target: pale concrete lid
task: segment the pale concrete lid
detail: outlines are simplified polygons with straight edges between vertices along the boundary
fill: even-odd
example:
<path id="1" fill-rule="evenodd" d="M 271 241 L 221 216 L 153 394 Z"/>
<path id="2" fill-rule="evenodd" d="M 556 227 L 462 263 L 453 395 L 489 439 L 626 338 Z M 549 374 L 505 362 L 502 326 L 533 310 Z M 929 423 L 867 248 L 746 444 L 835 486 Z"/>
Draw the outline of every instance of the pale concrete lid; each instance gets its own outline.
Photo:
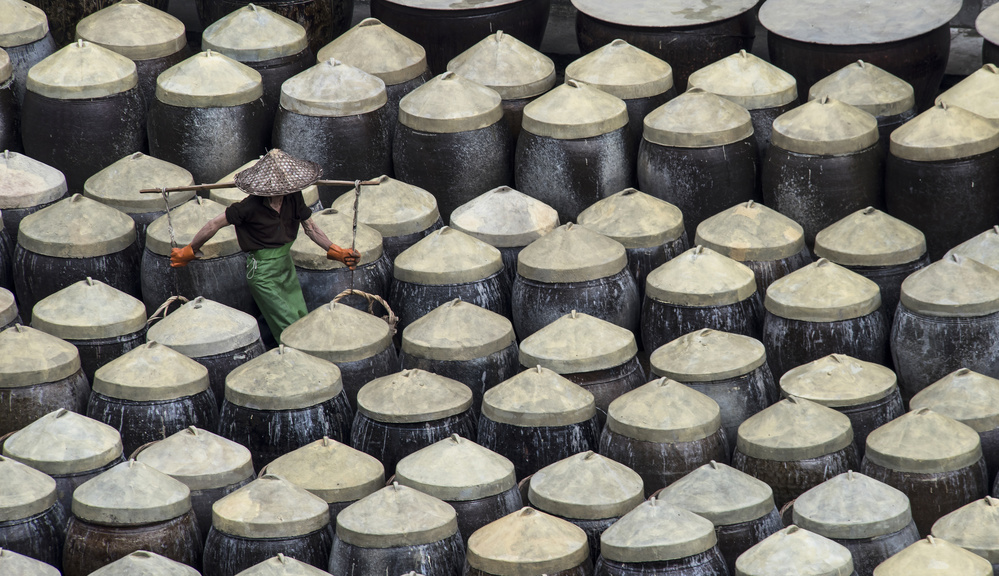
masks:
<path id="1" fill-rule="evenodd" d="M 858 108 L 876 117 L 894 116 L 910 110 L 915 106 L 914 91 L 909 83 L 874 65 L 862 60 L 858 60 L 833 73 L 812 85 L 807 98 L 813 100 L 828 97 Z"/>
<path id="2" fill-rule="evenodd" d="M 849 471 L 831 478 L 803 493 L 794 501 L 793 512 L 794 524 L 828 538 L 853 540 L 882 537 L 903 530 L 912 522 L 910 503 L 906 494 L 884 483 L 859 473 Z"/>
<path id="3" fill-rule="evenodd" d="M 140 194 L 139 190 L 152 188 L 189 186 L 195 184 L 192 174 L 182 167 L 139 152 L 136 152 L 121 159 L 87 179 L 84 185 L 84 196 L 128 214 L 133 214 L 164 211 L 167 205 L 172 209 L 195 197 L 195 191 L 169 193 L 165 202 L 162 195 Z M 137 0 L 131 0 L 142 6 L 146 6 Z"/>
<path id="4" fill-rule="evenodd" d="M 651 143 L 663 146 L 685 148 L 706 148 L 722 146 L 740 141 L 752 135 L 754 131 L 751 117 L 746 109 L 725 98 L 698 88 L 692 88 L 648 114 L 643 121 L 643 138 Z"/>
<path id="5" fill-rule="evenodd" d="M 254 471 L 250 451 L 241 445 L 205 430 L 191 426 L 162 440 L 153 443 L 139 451 L 135 459 L 156 469 L 187 485 L 190 490 L 208 490 L 228 487 L 253 477 Z"/>
<path id="6" fill-rule="evenodd" d="M 88 277 L 42 299 L 35 305 L 32 312 L 32 327 L 62 339 L 71 340 L 94 340 L 124 336 L 143 331 L 146 324 L 146 311 L 143 302 L 98 280 Z"/>
<path id="7" fill-rule="evenodd" d="M 248 361 L 231 371 L 225 378 L 225 397 L 227 401 L 236 405 L 258 410 L 299 410 L 327 402 L 343 391 L 340 369 L 331 362 L 282 344 Z"/>
<path id="8" fill-rule="evenodd" d="M 507 186 L 500 186 L 472 199 L 454 210 L 450 217 L 450 226 L 498 248 L 526 246 L 554 229 L 559 223 L 557 211 L 543 202 Z"/>
<path id="9" fill-rule="evenodd" d="M 394 264 L 394 276 L 396 280 L 417 284 L 432 285 L 461 284 L 479 281 L 495 274 L 503 268 L 502 256 L 498 249 L 480 240 L 458 230 L 446 226 L 429 234 L 405 250 L 396 257 Z"/>
<path id="10" fill-rule="evenodd" d="M 392 345 L 392 332 L 387 322 L 377 317 L 344 304 L 331 302 L 317 308 L 292 324 L 282 334 L 282 342 L 291 347 L 331 362 L 350 362 L 371 357 L 381 352 Z"/>
<path id="11" fill-rule="evenodd" d="M 49 31 L 47 17 L 43 10 L 21 0 L 0 0 L 0 46 L 8 48 L 31 43 L 43 38 Z"/>
<path id="12" fill-rule="evenodd" d="M 577 222 L 581 225 L 597 232 L 620 243 L 626 248 L 653 248 L 678 239 L 684 231 L 683 216 L 680 210 L 674 205 L 632 188 L 627 188 L 591 205 L 578 215 Z"/>
<path id="13" fill-rule="evenodd" d="M 789 397 L 749 417 L 738 428 L 737 449 L 747 456 L 763 460 L 782 461 L 794 461 L 816 458 L 842 450 L 853 443 L 853 429 L 850 419 L 842 413 L 809 400 Z"/>
<path id="14" fill-rule="evenodd" d="M 484 392 L 482 404 L 482 415 L 495 422 L 523 427 L 543 427 L 568 426 L 589 420 L 596 414 L 594 397 L 590 392 L 553 371 L 539 366 L 524 371 Z"/>
<path id="15" fill-rule="evenodd" d="M 718 542 L 712 522 L 689 511 L 653 497 L 639 505 L 618 520 L 600 535 L 600 555 L 611 561 L 626 563 L 641 563 L 674 560 L 690 557 L 711 550 Z"/>
<path id="16" fill-rule="evenodd" d="M 582 82 L 600 89 L 623 100 L 648 98 L 660 95 L 674 87 L 672 68 L 668 63 L 655 56 L 620 39 L 615 40 L 577 59 L 568 65 L 565 72 L 565 78 Z"/>
<path id="17" fill-rule="evenodd" d="M 702 245 L 739 262 L 752 261 L 760 262 L 777 260 L 790 257 L 801 252 L 805 245 L 803 228 L 796 222 L 784 215 L 762 204 L 750 200 L 727 209 L 702 221 L 697 227 L 694 241 L 696 245 Z"/>
<path id="18" fill-rule="evenodd" d="M 155 341 L 170 347 L 191 358 L 196 358 L 226 353 L 252 344 L 260 339 L 259 327 L 254 317 L 241 311 L 199 296 L 152 325 L 147 332 L 147 341 Z"/>
<path id="19" fill-rule="evenodd" d="M 457 517 L 454 509 L 443 501 L 414 489 L 395 482 L 390 486 L 386 487 L 350 505 L 338 514 L 336 520 L 336 536 L 348 544 L 363 548 L 386 548 L 416 546 L 437 542 L 452 536 L 458 532 Z"/>
<path id="20" fill-rule="evenodd" d="M 209 191 L 209 199 L 226 207 L 245 199 L 249 195 L 234 186 L 230 188 L 219 188 Z M 314 206 L 319 200 L 318 186 L 312 185 L 302 190 L 303 200 L 307 206 Z M 218 180 L 216 183 L 232 183 L 237 174 L 255 165 L 262 156 L 257 159 L 251 160 Z"/>
<path id="21" fill-rule="evenodd" d="M 532 505 L 545 512 L 565 518 L 591 520 L 619 517 L 633 509 L 644 500 L 644 486 L 642 478 L 635 472 L 626 466 L 592 451 L 576 454 L 542 468 L 532 476 L 529 486 L 528 499 Z"/>
<path id="22" fill-rule="evenodd" d="M 983 499 L 974 501 L 940 518 L 933 524 L 931 533 L 935 538 L 942 539 L 980 556 L 990 562 L 999 564 L 999 500 L 986 495 Z"/>
<path id="23" fill-rule="evenodd" d="M 305 29 L 302 25 L 263 7 L 252 3 L 231 12 L 208 26 L 202 33 L 202 44 L 204 49 L 210 49 L 225 55 L 237 61 L 246 63 L 266 61 L 298 54 L 308 48 L 308 40 Z"/>
<path id="24" fill-rule="evenodd" d="M 119 464 L 82 484 L 74 490 L 72 500 L 72 513 L 79 519 L 101 525 L 118 526 L 149 524 L 171 520 L 191 511 L 190 491 L 186 485 L 147 465 L 133 459 Z"/>
<path id="25" fill-rule="evenodd" d="M 506 317 L 475 305 L 456 299 L 438 307 L 409 325 L 404 329 L 402 337 L 402 351 L 412 357 L 442 361 L 467 361 L 485 357 L 503 350 L 516 342 L 512 323 Z"/>
<path id="26" fill-rule="evenodd" d="M 660 491 L 658 498 L 662 501 L 688 510 L 707 519 L 717 526 L 733 525 L 756 520 L 765 516 L 776 509 L 772 490 L 769 485 L 743 472 L 723 463 L 713 461 L 696 469 Z"/>
<path id="27" fill-rule="evenodd" d="M 26 519 L 44 512 L 56 503 L 56 481 L 46 474 L 10 458 L 0 456 L 0 522 L 8 522 Z"/>
<path id="28" fill-rule="evenodd" d="M 53 382 L 66 378 L 79 371 L 81 367 L 79 353 L 75 346 L 59 338 L 37 329 L 18 324 L 0 332 L 0 388 L 18 388 Z"/>
<path id="29" fill-rule="evenodd" d="M 596 87 L 571 79 L 528 104 L 523 110 L 522 129 L 538 136 L 563 140 L 591 138 L 606 134 L 622 128 L 628 124 L 627 108 L 624 101 Z"/>
<path id="30" fill-rule="evenodd" d="M 774 145 L 789 151 L 802 154 L 828 156 L 851 154 L 873 146 L 879 141 L 879 135 L 877 121 L 871 114 L 850 105 L 828 97 L 823 97 L 806 103 L 783 114 L 774 120 L 771 140 Z"/>
<path id="31" fill-rule="evenodd" d="M 943 317 L 973 317 L 989 315 L 999 311 L 999 271 L 976 261 L 956 254 L 952 254 L 908 276 L 901 285 L 900 301 L 909 310 L 923 315 Z"/>
<path id="32" fill-rule="evenodd" d="M 472 392 L 467 386 L 455 380 L 419 369 L 408 369 L 397 373 L 374 379 L 363 386 L 359 391 L 357 397 L 358 412 L 375 421 L 393 424 L 419 423 L 442 419 L 461 414 L 472 406 Z"/>
<path id="33" fill-rule="evenodd" d="M 505 100 L 532 98 L 550 90 L 555 84 L 555 67 L 552 60 L 540 52 L 500 30 L 490 35 L 452 59 L 447 66 L 447 70 L 494 90 Z"/>
<path id="34" fill-rule="evenodd" d="M 257 71 L 218 52 L 207 50 L 191 57 L 173 66 L 160 74 L 156 82 L 156 99 L 163 103 L 174 106 L 189 108 L 231 107 L 249 103 L 261 97 L 263 92 L 261 75 Z"/>
<path id="35" fill-rule="evenodd" d="M 926 253 L 925 235 L 916 228 L 873 207 L 867 207 L 849 215 L 822 230 L 816 235 L 814 248 L 816 255 L 844 266 L 893 266 L 913 262 Z"/>
<path id="36" fill-rule="evenodd" d="M 808 322 L 835 322 L 864 316 L 878 310 L 881 305 L 880 289 L 876 283 L 848 269 L 824 259 L 824 257 L 777 280 L 768 287 L 764 303 L 768 312 L 783 318 Z"/>
<path id="37" fill-rule="evenodd" d="M 136 241 L 135 223 L 130 217 L 116 209 L 78 194 L 68 197 L 21 219 L 17 237 L 18 244 L 28 251 L 56 258 L 89 258 L 107 255 L 124 250 Z"/>
<path id="38" fill-rule="evenodd" d="M 879 564 L 873 571 L 873 576 L 924 576 L 942 574 L 959 574 L 969 576 L 988 576 L 994 572 L 991 563 L 981 556 L 940 538 L 929 536 L 925 539 L 918 541 Z"/>
<path id="39" fill-rule="evenodd" d="M 351 502 L 372 494 L 385 485 L 384 466 L 376 458 L 330 438 L 325 437 L 279 457 L 266 466 L 267 472 L 279 476 L 321 498 L 328 503 Z"/>
<path id="40" fill-rule="evenodd" d="M 151 223 L 146 230 L 146 249 L 161 256 L 169 256 L 172 248 L 169 228 L 172 223 L 177 245 L 182 246 L 190 244 L 196 234 L 208 222 L 225 211 L 226 206 L 213 200 L 195 196 L 193 199 L 171 210 L 170 218 L 165 214 Z M 201 259 L 211 259 L 236 254 L 240 251 L 234 227 L 227 226 L 221 229 L 200 248 Z"/>
<path id="41" fill-rule="evenodd" d="M 121 0 L 82 19 L 76 26 L 76 37 L 91 42 L 113 51 L 132 60 L 147 60 L 165 57 L 176 53 L 185 47 L 187 43 L 184 24 L 172 15 L 136 0 Z"/>
<path id="42" fill-rule="evenodd" d="M 331 208 L 312 215 L 312 220 L 327 236 L 333 244 L 346 247 L 353 246 L 361 255 L 359 266 L 367 265 L 378 260 L 383 254 L 382 236 L 378 231 L 366 225 L 358 223 L 355 231 L 352 218 L 341 213 L 337 210 Z M 306 233 L 298 234 L 289 252 L 296 267 L 312 270 L 327 270 L 346 269 L 346 265 L 338 261 L 330 260 L 327 256 L 327 250 L 320 248 Z"/>
<path id="43" fill-rule="evenodd" d="M 66 475 L 87 472 L 106 466 L 122 456 L 122 445 L 119 432 L 114 428 L 84 416 L 61 408 L 40 418 L 10 436 L 3 444 L 3 455 L 14 459 L 50 475 Z"/>
<path id="44" fill-rule="evenodd" d="M 50 166 L 19 153 L 6 150 L 0 155 L 0 209 L 26 208 L 52 202 L 62 197 L 67 192 L 67 184 L 62 172 Z"/>
<path id="45" fill-rule="evenodd" d="M 560 374 L 574 374 L 607 369 L 622 365 L 634 358 L 638 350 L 634 335 L 631 331 L 604 320 L 574 310 L 521 341 L 518 361 L 525 367 L 542 366 Z"/>
<path id="46" fill-rule="evenodd" d="M 988 432 L 999 427 L 999 380 L 961 367 L 920 391 L 910 401 L 909 405 L 911 410 L 926 408 L 965 424 L 980 433 Z"/>
<path id="47" fill-rule="evenodd" d="M 735 568 L 735 576 L 769 576 L 775 574 L 792 574 L 798 576 L 850 576 L 854 570 L 852 555 L 847 548 L 834 541 L 794 525 L 792 525 L 771 535 L 748 550 L 738 557 Z"/>
<path id="48" fill-rule="evenodd" d="M 627 254 L 624 246 L 619 242 L 582 225 L 576 225 L 570 222 L 554 229 L 525 247 L 519 254 L 517 260 L 517 275 L 540 282 L 559 283 L 584 282 L 612 276 L 622 271 L 627 264 Z"/>
<path id="49" fill-rule="evenodd" d="M 383 237 L 395 237 L 424 231 L 434 225 L 440 217 L 436 199 L 431 193 L 421 188 L 382 175 L 376 179 L 376 184 L 362 185 L 358 206 L 358 221 L 379 231 Z M 354 210 L 355 193 L 350 191 L 335 199 L 331 207 L 352 218 Z"/>
<path id="50" fill-rule="evenodd" d="M 766 361 L 766 350 L 761 342 L 752 337 L 705 328 L 682 336 L 656 349 L 650 357 L 650 365 L 655 374 L 683 382 L 710 382 L 743 376 L 762 366 Z"/>
<path id="51" fill-rule="evenodd" d="M 713 399 L 680 383 L 664 377 L 641 386 L 618 397 L 610 403 L 607 416 L 607 430 L 639 441 L 666 444 L 672 444 L 696 441 L 717 433 L 721 425 L 720 408 Z"/>
<path id="52" fill-rule="evenodd" d="M 318 51 L 317 57 L 320 62 L 334 58 L 344 63 L 361 69 L 382 79 L 386 85 L 400 84 L 418 77 L 427 70 L 426 52 L 423 47 L 374 18 L 366 18 Z"/>
<path id="53" fill-rule="evenodd" d="M 897 377 L 891 369 L 881 365 L 856 359 L 846 355 L 835 353 L 789 370 L 780 378 L 780 386 L 785 395 L 806 399 L 832 408 L 854 406 L 880 400 L 893 393 L 897 388 Z"/>
<path id="54" fill-rule="evenodd" d="M 321 570 L 310 565 L 279 553 L 278 555 L 255 565 L 238 573 L 236 576 L 331 576 L 328 572 Z"/>
<path id="55" fill-rule="evenodd" d="M 907 160 L 923 162 L 934 162 L 961 159 L 993 151 L 999 146 L 999 126 L 989 120 L 955 105 L 950 105 L 945 99 L 933 106 L 892 132 L 890 139 L 890 151 L 892 155 Z"/>
<path id="56" fill-rule="evenodd" d="M 131 90 L 137 85 L 138 79 L 135 63 L 126 57 L 93 43 L 78 40 L 51 54 L 30 68 L 27 76 L 26 87 L 30 91 L 52 99 L 67 100 L 78 100 L 103 98 Z"/>
<path id="57" fill-rule="evenodd" d="M 330 514 L 327 502 L 282 477 L 267 473 L 215 502 L 212 506 L 212 525 L 214 529 L 239 538 L 258 539 L 293 538 L 315 532 L 330 524 Z"/>
<path id="58" fill-rule="evenodd" d="M 322 117 L 341 117 L 366 114 L 382 108 L 388 102 L 385 84 L 382 80 L 358 68 L 331 59 L 322 62 L 286 80 L 281 87 L 280 104 L 282 108 L 299 115 Z"/>
<path id="59" fill-rule="evenodd" d="M 849 0 L 832 5 L 822 0 L 767 0 L 761 8 L 759 14 L 760 23 L 771 32 L 801 42 L 839 46 L 848 45 L 889 43 L 911 38 L 930 31 L 944 25 L 957 15 L 962 5 L 961 0 L 942 0 L 938 2 L 927 3 L 921 0 L 892 0 L 885 2 L 871 2 L 867 0 Z"/>
<path id="60" fill-rule="evenodd" d="M 13 293 L 4 288 L 0 288 L 0 326 L 5 326 L 13 321 L 17 317 L 19 313 Z"/>
<path id="61" fill-rule="evenodd" d="M 683 28 L 716 22 L 737 16 L 753 8 L 756 4 L 755 0 L 739 0 L 717 3 L 710 0 L 669 0 L 665 1 L 633 0 L 611 3 L 600 0 L 572 0 L 572 4 L 580 11 L 596 19 L 625 26 L 672 28 Z"/>
<path id="62" fill-rule="evenodd" d="M 983 456 L 979 435 L 973 428 L 926 408 L 919 408 L 885 424 L 871 432 L 866 441 L 865 458 L 875 464 L 895 471 L 918 473 L 936 473 L 953 471 L 973 465 Z"/>
<path id="63" fill-rule="evenodd" d="M 152 402 L 173 400 L 201 393 L 208 389 L 209 383 L 207 368 L 195 361 L 166 346 L 153 341 L 137 347 L 99 368 L 94 375 L 93 391 L 108 397 L 139 402 Z"/>
<path id="64" fill-rule="evenodd" d="M 500 95 L 494 90 L 448 71 L 428 81 L 403 97 L 399 104 L 399 123 L 417 131 L 435 133 L 455 133 L 472 131 L 491 126 L 503 118 Z"/>
<path id="65" fill-rule="evenodd" d="M 139 550 L 128 555 L 91 573 L 91 576 L 201 576 L 198 571 L 184 564 L 145 550 Z"/>
<path id="66" fill-rule="evenodd" d="M 983 11 L 976 17 L 975 27 L 977 31 L 982 37 L 991 42 L 995 43 L 999 42 L 999 9 L 993 9 L 991 6 Z"/>
<path id="67" fill-rule="evenodd" d="M 770 63 L 743 49 L 739 52 L 712 63 L 692 73 L 688 80 L 688 87 L 697 87 L 728 99 L 749 110 L 780 107 L 794 102 L 798 95 L 795 78 L 791 75 Z"/>
<path id="68" fill-rule="evenodd" d="M 511 576 L 533 576 L 544 573 L 556 573 L 572 569 L 589 559 L 589 550 L 586 533 L 574 524 L 529 507 L 525 507 L 490 523 L 476 531 L 469 537 L 466 560 L 471 567 L 484 573 Z"/>
<path id="69" fill-rule="evenodd" d="M 934 102 L 945 102 L 949 105 L 959 107 L 993 121 L 999 118 L 999 100 L 994 93 L 999 89 L 999 67 L 992 63 L 987 63 L 981 68 L 938 96 Z"/>
<path id="70" fill-rule="evenodd" d="M 9 56 L 6 51 L 0 48 L 0 83 L 6 83 L 11 77 L 13 73 L 13 67 Z"/>
<path id="71" fill-rule="evenodd" d="M 723 306 L 737 303 L 751 297 L 756 291 L 755 273 L 745 265 L 705 247 L 699 245 L 690 249 L 655 269 L 648 275 L 646 283 L 646 295 L 657 301 L 680 306 Z"/>
<path id="72" fill-rule="evenodd" d="M 50 565 L 26 556 L 21 555 L 9 550 L 4 549 L 0 549 L 0 570 L 6 576 L 61 576 L 60 571 Z M 0 0 L 1 4 L 5 0 Z"/>
<path id="73" fill-rule="evenodd" d="M 954 254 L 982 263 L 994 269 L 999 270 L 999 226 L 995 226 L 951 249 L 944 257 L 945 259 Z"/>
<path id="74" fill-rule="evenodd" d="M 445 501 L 471 501 L 501 494 L 517 486 L 514 464 L 507 458 L 458 435 L 454 435 L 417 451 L 405 457 L 397 464 L 395 478 L 401 484 Z"/>

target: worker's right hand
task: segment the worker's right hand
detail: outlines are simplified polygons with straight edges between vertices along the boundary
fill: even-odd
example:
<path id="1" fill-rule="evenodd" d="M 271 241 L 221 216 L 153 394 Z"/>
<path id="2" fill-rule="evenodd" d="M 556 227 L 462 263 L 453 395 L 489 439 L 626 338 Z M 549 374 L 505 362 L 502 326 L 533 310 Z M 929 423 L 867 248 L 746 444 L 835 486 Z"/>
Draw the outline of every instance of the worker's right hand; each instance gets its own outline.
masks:
<path id="1" fill-rule="evenodd" d="M 339 261 L 345 264 L 350 270 L 354 270 L 358 264 L 361 258 L 360 254 L 357 250 L 349 248 L 343 248 L 334 244 L 332 244 L 327 251 L 327 258 L 331 260 Z"/>
<path id="2" fill-rule="evenodd" d="M 191 245 L 188 245 L 182 248 L 173 248 L 171 251 L 170 258 L 171 262 L 170 266 L 174 268 L 185 267 L 188 263 L 197 258 Z"/>

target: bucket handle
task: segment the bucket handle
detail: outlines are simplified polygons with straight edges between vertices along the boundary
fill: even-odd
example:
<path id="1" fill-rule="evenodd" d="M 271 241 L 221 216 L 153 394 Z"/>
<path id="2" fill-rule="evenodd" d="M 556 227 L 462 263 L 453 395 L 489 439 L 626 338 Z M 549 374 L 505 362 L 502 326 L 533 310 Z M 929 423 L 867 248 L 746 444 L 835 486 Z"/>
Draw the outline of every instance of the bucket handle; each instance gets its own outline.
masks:
<path id="1" fill-rule="evenodd" d="M 176 302 L 180 302 L 183 304 L 190 301 L 185 297 L 180 295 L 175 295 L 170 297 L 161 305 L 153 313 L 147 320 L 146 324 L 147 328 L 153 323 L 158 320 L 165 318 L 166 315 L 170 306 Z"/>
<path id="2" fill-rule="evenodd" d="M 382 305 L 389 314 L 381 317 L 389 324 L 391 335 L 396 335 L 396 326 L 399 320 L 385 299 L 378 295 L 354 289 L 348 289 L 341 292 L 334 297 L 332 303 L 338 303 L 344 298 L 350 295 L 356 295 L 364 297 L 368 303 L 368 313 L 374 315 L 374 305 L 376 302 Z"/>

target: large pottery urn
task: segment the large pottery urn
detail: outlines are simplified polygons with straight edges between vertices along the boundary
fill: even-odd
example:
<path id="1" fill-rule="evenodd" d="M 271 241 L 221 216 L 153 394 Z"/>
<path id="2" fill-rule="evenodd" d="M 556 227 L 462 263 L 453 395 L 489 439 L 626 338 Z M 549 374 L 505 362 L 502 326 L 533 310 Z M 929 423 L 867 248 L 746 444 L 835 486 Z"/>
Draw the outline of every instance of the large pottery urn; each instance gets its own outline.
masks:
<path id="1" fill-rule="evenodd" d="M 0 148 L 7 150 L 21 151 L 20 120 L 20 108 L 13 80 L 13 69 L 8 53 L 0 47 Z"/>
<path id="2" fill-rule="evenodd" d="M 993 564 L 993 572 L 999 562 L 999 550 L 996 544 L 996 531 L 999 526 L 997 511 L 999 501 L 989 496 L 973 502 L 954 511 L 935 522 L 931 531 L 933 536 L 961 547 L 982 557 Z"/>
<path id="3" fill-rule="evenodd" d="M 13 459 L 0 456 L 0 535 L 0 545 L 5 549 L 35 559 L 55 567 L 61 567 L 67 512 L 58 501 L 56 483 L 53 478 Z M 4 566 L 0 561 L 0 570 Z"/>
<path id="4" fill-rule="evenodd" d="M 253 3 L 258 7 L 265 8 L 304 27 L 308 38 L 308 45 L 311 52 L 315 53 L 324 45 L 345 33 L 351 23 L 355 0 L 261 0 Z M 251 4 L 250 0 L 194 0 L 201 24 L 206 27 L 232 13 Z"/>
<path id="5" fill-rule="evenodd" d="M 30 68 L 57 50 L 58 46 L 49 30 L 48 19 L 44 11 L 22 0 L 3 0 L 0 5 L 0 47 L 7 53 L 12 67 L 10 80 L 19 106 L 23 101 L 26 90 L 27 75 Z"/>
<path id="6" fill-rule="evenodd" d="M 784 573 L 815 576 L 859 576 L 854 570 L 854 564 L 850 551 L 839 543 L 794 525 L 773 534 L 748 550 L 737 559 L 733 574 L 740 576 L 764 576 L 776 573 Z"/>
<path id="7" fill-rule="evenodd" d="M 6 150 L 0 156 L 0 211 L 4 225 L 0 238 L 9 235 L 9 242 L 16 242 L 20 221 L 25 217 L 46 207 L 63 198 L 67 191 L 66 177 L 59 170 L 20 153 Z M 5 257 L 10 258 L 11 252 Z"/>

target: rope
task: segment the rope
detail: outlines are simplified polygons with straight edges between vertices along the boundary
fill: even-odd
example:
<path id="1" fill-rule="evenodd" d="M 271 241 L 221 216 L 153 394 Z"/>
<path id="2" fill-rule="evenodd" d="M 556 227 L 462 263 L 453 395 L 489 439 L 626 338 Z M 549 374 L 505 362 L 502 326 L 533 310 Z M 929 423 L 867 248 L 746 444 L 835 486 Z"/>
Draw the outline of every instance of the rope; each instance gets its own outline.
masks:
<path id="1" fill-rule="evenodd" d="M 186 297 L 179 295 L 174 295 L 169 298 L 147 319 L 146 326 L 148 327 L 154 322 L 165 317 L 170 306 L 176 302 L 186 303 L 190 301 Z"/>
<path id="2" fill-rule="evenodd" d="M 344 298 L 351 295 L 357 295 L 365 298 L 368 303 L 368 313 L 374 315 L 374 305 L 376 302 L 382 305 L 387 312 L 387 315 L 380 317 L 389 324 L 391 336 L 393 336 L 397 333 L 396 326 L 399 320 L 385 299 L 375 294 L 371 294 L 360 290 L 349 289 L 343 291 L 336 295 L 332 301 L 334 303 L 338 303 Z"/>
<path id="3" fill-rule="evenodd" d="M 361 190 L 361 180 L 355 180 L 354 185 L 354 190 L 355 194 L 353 206 L 352 231 L 351 248 L 352 252 L 355 248 L 358 223 L 358 209 Z M 350 269 L 350 290 L 354 290 L 354 269 Z"/>
<path id="4" fill-rule="evenodd" d="M 178 247 L 174 230 L 168 197 L 168 193 L 166 188 L 161 188 L 161 194 L 164 202 L 167 220 L 167 228 L 170 239 L 171 248 L 176 248 Z M 179 272 L 175 270 L 171 270 L 171 274 L 173 281 L 174 295 L 180 295 L 179 278 Z"/>

